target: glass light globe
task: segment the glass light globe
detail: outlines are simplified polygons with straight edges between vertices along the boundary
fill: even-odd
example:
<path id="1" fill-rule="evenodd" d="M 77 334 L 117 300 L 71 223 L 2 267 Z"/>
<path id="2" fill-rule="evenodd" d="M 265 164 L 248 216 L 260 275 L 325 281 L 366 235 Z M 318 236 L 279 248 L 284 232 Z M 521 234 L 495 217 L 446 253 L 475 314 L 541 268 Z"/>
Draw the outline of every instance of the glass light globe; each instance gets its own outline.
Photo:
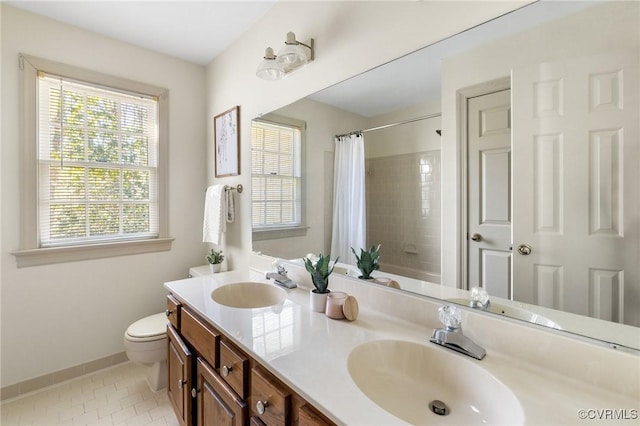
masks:
<path id="1" fill-rule="evenodd" d="M 276 57 L 273 52 L 273 49 L 269 47 L 265 51 L 265 55 L 263 61 L 259 65 L 256 72 L 257 76 L 262 79 L 271 81 L 275 80 L 279 80 L 283 78 L 285 74 L 283 67 L 276 61 Z"/>
<path id="2" fill-rule="evenodd" d="M 294 33 L 290 32 L 287 35 L 287 39 L 283 48 L 278 53 L 276 60 L 285 70 L 289 71 L 298 68 L 307 64 L 307 56 L 302 46 L 296 41 Z"/>
<path id="3" fill-rule="evenodd" d="M 300 45 L 285 45 L 282 50 L 280 50 L 276 59 L 279 64 L 285 68 L 290 69 L 295 69 L 300 67 L 306 64 L 307 62 L 306 54 L 305 53 Z"/>

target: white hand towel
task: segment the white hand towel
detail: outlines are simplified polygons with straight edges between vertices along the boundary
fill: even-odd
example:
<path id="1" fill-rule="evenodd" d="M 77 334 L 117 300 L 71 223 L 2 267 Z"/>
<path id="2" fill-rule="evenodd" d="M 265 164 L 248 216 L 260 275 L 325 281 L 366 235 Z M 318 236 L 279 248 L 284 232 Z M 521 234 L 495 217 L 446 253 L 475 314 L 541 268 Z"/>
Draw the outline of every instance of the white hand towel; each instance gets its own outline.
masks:
<path id="1" fill-rule="evenodd" d="M 233 223 L 235 219 L 235 213 L 234 198 L 233 191 L 230 189 L 224 191 L 225 195 L 226 217 L 226 223 Z"/>
<path id="2" fill-rule="evenodd" d="M 224 185 L 213 185 L 207 188 L 205 199 L 205 204 L 203 226 L 203 242 L 207 242 L 219 245 L 221 242 L 221 235 L 226 229 L 226 225 L 224 207 Z"/>

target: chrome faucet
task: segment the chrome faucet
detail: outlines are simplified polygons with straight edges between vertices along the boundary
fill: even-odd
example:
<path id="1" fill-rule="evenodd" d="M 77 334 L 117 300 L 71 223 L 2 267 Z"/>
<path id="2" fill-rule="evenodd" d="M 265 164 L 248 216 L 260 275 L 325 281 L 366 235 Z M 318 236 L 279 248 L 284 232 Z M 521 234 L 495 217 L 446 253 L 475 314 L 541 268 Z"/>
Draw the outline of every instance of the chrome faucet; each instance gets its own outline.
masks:
<path id="1" fill-rule="evenodd" d="M 287 271 L 285 269 L 281 264 L 277 263 L 276 266 L 277 272 L 270 272 L 266 273 L 266 279 L 273 279 L 276 284 L 289 289 L 296 288 L 297 284 L 290 279 L 287 275 Z"/>
<path id="2" fill-rule="evenodd" d="M 480 360 L 486 355 L 486 351 L 467 337 L 462 334 L 461 327 L 461 320 L 457 308 L 448 304 L 439 307 L 439 317 L 445 328 L 441 328 L 435 329 L 430 340 L 432 342 Z"/>
<path id="3" fill-rule="evenodd" d="M 486 290 L 480 287 L 472 287 L 471 292 L 469 306 L 475 309 L 488 310 L 490 303 L 490 299 L 488 294 Z"/>

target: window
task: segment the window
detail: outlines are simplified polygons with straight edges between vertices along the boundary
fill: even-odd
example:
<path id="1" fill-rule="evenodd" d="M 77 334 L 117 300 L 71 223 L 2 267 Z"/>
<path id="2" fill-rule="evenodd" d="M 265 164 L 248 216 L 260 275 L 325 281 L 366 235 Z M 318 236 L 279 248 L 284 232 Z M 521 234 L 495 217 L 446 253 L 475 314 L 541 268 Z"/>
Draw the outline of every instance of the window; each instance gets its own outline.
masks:
<path id="1" fill-rule="evenodd" d="M 166 90 L 52 62 L 25 56 L 21 58 L 24 115 L 24 142 L 23 160 L 25 173 L 21 191 L 28 195 L 23 202 L 23 248 L 15 252 L 19 266 L 25 266 L 170 249 L 171 240 L 168 236 L 166 187 L 167 119 Z"/>
<path id="2" fill-rule="evenodd" d="M 38 120 L 38 163 L 39 234 L 40 248 L 116 239 L 148 237 L 158 237 L 157 170 L 158 150 L 157 103 L 155 99 L 132 94 L 125 94 L 71 81 L 59 76 L 41 73 L 38 82 L 39 111 Z"/>
<path id="3" fill-rule="evenodd" d="M 302 182 L 302 145 L 304 122 L 296 125 L 255 120 L 252 123 L 252 225 L 254 232 L 259 232 L 298 228 L 303 227 Z"/>

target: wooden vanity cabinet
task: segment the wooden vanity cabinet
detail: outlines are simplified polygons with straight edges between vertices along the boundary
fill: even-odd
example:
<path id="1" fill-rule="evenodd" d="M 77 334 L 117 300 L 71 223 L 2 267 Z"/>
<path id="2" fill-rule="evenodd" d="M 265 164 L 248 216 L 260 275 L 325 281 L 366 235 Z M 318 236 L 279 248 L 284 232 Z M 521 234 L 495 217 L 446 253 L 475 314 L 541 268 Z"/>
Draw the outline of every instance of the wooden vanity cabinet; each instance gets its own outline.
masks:
<path id="1" fill-rule="evenodd" d="M 326 419 L 316 410 L 308 404 L 303 404 L 298 410 L 298 426 L 330 426 L 334 424 Z"/>
<path id="2" fill-rule="evenodd" d="M 169 294 L 167 298 L 167 315 L 170 323 L 167 327 L 168 343 L 168 395 L 181 426 L 203 426 L 218 425 L 241 426 L 251 425 L 256 426 L 294 426 L 298 425 L 311 426 L 334 425 L 311 407 L 308 403 L 235 345 L 212 326 Z"/>
<path id="3" fill-rule="evenodd" d="M 168 324 L 167 329 L 168 352 L 167 361 L 168 378 L 167 385 L 167 393 L 179 423 L 183 426 L 192 425 L 192 398 L 191 394 L 192 382 L 192 356 L 190 350 L 184 343 L 172 325 Z"/>
<path id="4" fill-rule="evenodd" d="M 253 426 L 266 426 L 265 423 L 259 418 L 254 416 L 250 418 L 250 425 Z"/>

